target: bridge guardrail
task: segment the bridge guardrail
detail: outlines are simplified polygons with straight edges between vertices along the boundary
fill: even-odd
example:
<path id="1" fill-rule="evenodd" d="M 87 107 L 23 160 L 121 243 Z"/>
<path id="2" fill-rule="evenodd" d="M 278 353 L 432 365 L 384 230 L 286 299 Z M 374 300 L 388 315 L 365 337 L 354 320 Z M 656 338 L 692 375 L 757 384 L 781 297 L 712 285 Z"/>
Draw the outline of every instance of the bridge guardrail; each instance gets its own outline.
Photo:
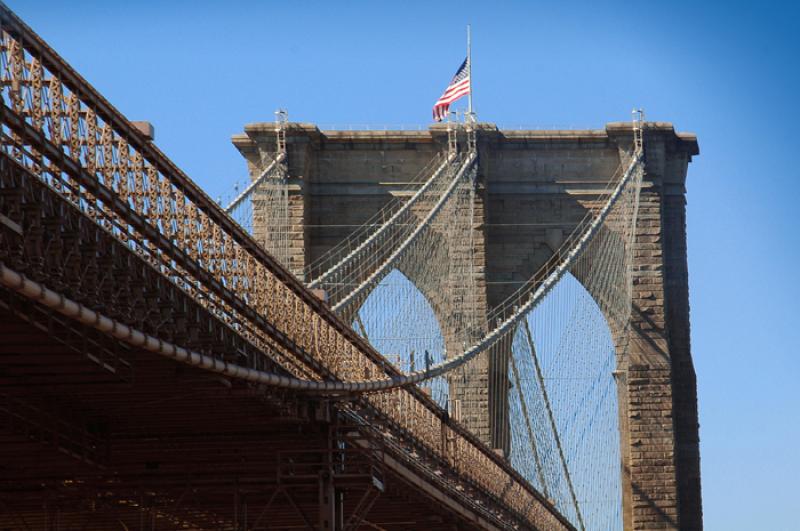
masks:
<path id="1" fill-rule="evenodd" d="M 397 375 L 397 371 L 265 251 L 210 198 L 4 5 L 0 5 L 0 24 L 2 28 L 2 124 L 9 153 L 146 260 L 248 340 L 276 359 L 289 371 L 301 378 L 350 380 L 373 379 L 380 374 Z M 424 446 L 454 466 L 456 470 L 535 525 L 549 529 L 570 526 L 543 497 L 501 459 L 458 424 L 417 388 L 409 387 L 369 396 L 364 400 L 381 414 L 421 441 Z"/>

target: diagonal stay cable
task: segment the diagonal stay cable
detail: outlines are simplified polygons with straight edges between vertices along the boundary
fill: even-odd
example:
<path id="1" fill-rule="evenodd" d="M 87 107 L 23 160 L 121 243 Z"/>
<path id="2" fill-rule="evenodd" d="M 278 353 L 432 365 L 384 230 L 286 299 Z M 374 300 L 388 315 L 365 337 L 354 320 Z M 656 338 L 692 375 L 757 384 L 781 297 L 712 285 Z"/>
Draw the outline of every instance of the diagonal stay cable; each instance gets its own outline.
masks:
<path id="1" fill-rule="evenodd" d="M 224 210 L 227 214 L 231 214 L 235 208 L 251 194 L 253 190 L 259 186 L 270 174 L 276 167 L 284 161 L 286 157 L 285 153 L 279 153 L 277 157 L 265 168 L 263 172 L 244 189 Z"/>
<path id="2" fill-rule="evenodd" d="M 394 213 L 403 207 L 407 201 L 402 200 L 395 196 L 388 203 L 360 225 L 356 225 L 354 231 L 341 241 L 312 260 L 304 269 L 304 278 L 314 279 L 340 261 L 342 257 L 348 254 L 376 230 L 387 223 L 388 219 L 393 217 Z M 433 158 L 418 172 L 413 179 L 405 184 L 411 189 L 417 189 L 425 185 L 431 178 L 432 173 L 443 163 L 447 156 L 437 152 Z M 402 221 L 398 221 L 399 225 L 403 225 Z"/>
<path id="3" fill-rule="evenodd" d="M 362 293 L 381 278 L 385 272 L 389 271 L 408 248 L 437 215 L 450 198 L 463 176 L 473 165 L 478 155 L 472 151 L 456 173 L 450 184 L 434 206 L 427 214 L 411 234 L 389 257 L 358 286 L 332 307 L 333 311 L 337 312 L 348 305 L 352 300 Z"/>
<path id="4" fill-rule="evenodd" d="M 537 353 L 527 321 L 523 319 L 523 324 L 525 335 L 533 360 L 537 379 L 541 392 L 550 425 L 556 444 L 561 464 L 573 504 L 576 511 L 580 527 L 584 531 L 586 528 L 580 508 L 570 472 L 568 468 L 560 436 L 557 427 L 553 411 L 545 384 Z"/>
<path id="5" fill-rule="evenodd" d="M 308 284 L 309 288 L 316 288 L 334 274 L 346 264 L 353 260 L 366 248 L 374 241 L 382 236 L 389 228 L 393 226 L 394 222 L 411 209 L 428 190 L 441 174 L 455 159 L 455 155 L 451 155 L 441 164 L 437 168 L 433 174 L 414 194 L 409 200 L 404 203 L 402 207 L 395 212 L 385 223 L 343 258 Z"/>
<path id="6" fill-rule="evenodd" d="M 530 420 L 530 416 L 527 404 L 522 387 L 521 380 L 518 368 L 513 353 L 509 357 L 516 389 L 520 403 L 531 450 L 535 461 L 536 471 L 543 489 L 543 493 L 545 497 L 550 498 L 549 490 L 544 476 L 542 463 L 537 446 L 534 432 Z M 526 326 L 528 321 L 524 321 Z"/>
<path id="7" fill-rule="evenodd" d="M 548 294 L 585 250 L 617 201 L 643 158 L 643 154 L 639 152 L 634 155 L 628 168 L 606 204 L 560 265 L 549 274 L 526 303 L 520 306 L 515 313 L 502 322 L 478 342 L 458 356 L 422 370 L 380 379 L 353 382 L 305 380 L 257 370 L 227 362 L 173 344 L 154 337 L 94 311 L 51 290 L 0 263 L 0 283 L 65 315 L 71 317 L 125 342 L 194 366 L 243 380 L 286 388 L 319 392 L 365 392 L 382 390 L 414 384 L 446 373 L 464 364 L 496 343 Z"/>

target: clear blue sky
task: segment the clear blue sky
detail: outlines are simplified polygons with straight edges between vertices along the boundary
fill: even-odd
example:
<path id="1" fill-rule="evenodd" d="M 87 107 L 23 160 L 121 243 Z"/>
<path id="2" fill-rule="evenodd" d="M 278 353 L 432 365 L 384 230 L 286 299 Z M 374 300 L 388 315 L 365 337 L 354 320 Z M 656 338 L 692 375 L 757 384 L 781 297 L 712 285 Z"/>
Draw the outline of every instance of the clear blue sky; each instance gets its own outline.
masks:
<path id="1" fill-rule="evenodd" d="M 800 8 L 795 4 L 718 2 L 622 2 L 602 7 L 596 2 L 455 2 L 433 6 L 426 2 L 155 2 L 9 1 L 11 6 L 129 118 L 153 121 L 159 146 L 214 196 L 228 192 L 230 180 L 243 177 L 245 166 L 228 139 L 248 122 L 272 120 L 275 108 L 288 107 L 291 119 L 326 124 L 428 124 L 431 105 L 463 58 L 465 23 L 472 22 L 475 102 L 480 119 L 507 125 L 601 127 L 608 121 L 629 120 L 631 107 L 643 106 L 651 119 L 673 122 L 678 130 L 697 133 L 702 151 L 688 169 L 688 216 L 693 350 L 699 385 L 705 523 L 709 530 L 800 529 L 796 516 L 800 429 L 800 349 L 798 199 L 798 96 L 800 92 Z"/>

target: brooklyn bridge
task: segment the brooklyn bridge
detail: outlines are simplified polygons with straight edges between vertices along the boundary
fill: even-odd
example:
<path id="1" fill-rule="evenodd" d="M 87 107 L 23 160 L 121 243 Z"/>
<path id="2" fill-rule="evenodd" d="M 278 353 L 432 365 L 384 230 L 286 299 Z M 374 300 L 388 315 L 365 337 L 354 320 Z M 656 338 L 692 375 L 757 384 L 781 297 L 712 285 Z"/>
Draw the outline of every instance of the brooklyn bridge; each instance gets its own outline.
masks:
<path id="1" fill-rule="evenodd" d="M 212 530 L 701 529 L 701 515 L 696 390 L 689 343 L 684 186 L 688 164 L 699 151 L 695 135 L 676 132 L 671 124 L 646 121 L 642 112 L 598 130 L 511 131 L 468 117 L 416 131 L 323 130 L 278 113 L 275 122 L 248 124 L 233 140 L 250 175 L 223 201 L 211 199 L 158 148 L 148 124 L 130 122 L 7 7 L 0 5 L 2 100 L 0 146 L 0 530 Z"/>

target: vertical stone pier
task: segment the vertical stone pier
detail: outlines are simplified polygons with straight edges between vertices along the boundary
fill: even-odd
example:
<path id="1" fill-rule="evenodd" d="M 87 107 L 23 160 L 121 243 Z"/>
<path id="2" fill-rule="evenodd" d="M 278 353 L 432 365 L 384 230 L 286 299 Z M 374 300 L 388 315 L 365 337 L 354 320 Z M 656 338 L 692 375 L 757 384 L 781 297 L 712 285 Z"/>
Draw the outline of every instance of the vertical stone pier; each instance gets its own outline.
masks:
<path id="1" fill-rule="evenodd" d="M 649 122 L 645 133 L 646 173 L 641 194 L 633 272 L 633 305 L 629 337 L 618 339 L 618 365 L 615 374 L 619 389 L 624 529 L 702 529 L 696 384 L 690 349 L 685 212 L 685 182 L 689 161 L 700 152 L 694 135 L 676 133 L 671 123 Z M 498 304 L 543 264 L 584 215 L 587 203 L 596 197 L 620 163 L 620 153 L 632 143 L 631 123 L 612 123 L 600 130 L 560 131 L 502 131 L 490 124 L 478 125 L 479 169 L 475 211 L 475 254 L 483 312 Z M 439 152 L 447 151 L 447 134 L 439 125 L 423 131 L 321 131 L 311 124 L 290 124 L 287 134 L 293 243 L 290 268 L 297 273 L 374 214 Z M 491 376 L 508 374 L 501 360 L 491 365 L 474 365 L 467 380 L 451 389 L 462 405 L 461 418 L 488 446 L 508 451 L 507 402 L 502 379 Z M 263 151 L 275 151 L 274 124 L 251 124 L 232 140 L 247 160 L 251 175 L 257 175 Z M 417 286 L 435 304 L 436 296 Z"/>

